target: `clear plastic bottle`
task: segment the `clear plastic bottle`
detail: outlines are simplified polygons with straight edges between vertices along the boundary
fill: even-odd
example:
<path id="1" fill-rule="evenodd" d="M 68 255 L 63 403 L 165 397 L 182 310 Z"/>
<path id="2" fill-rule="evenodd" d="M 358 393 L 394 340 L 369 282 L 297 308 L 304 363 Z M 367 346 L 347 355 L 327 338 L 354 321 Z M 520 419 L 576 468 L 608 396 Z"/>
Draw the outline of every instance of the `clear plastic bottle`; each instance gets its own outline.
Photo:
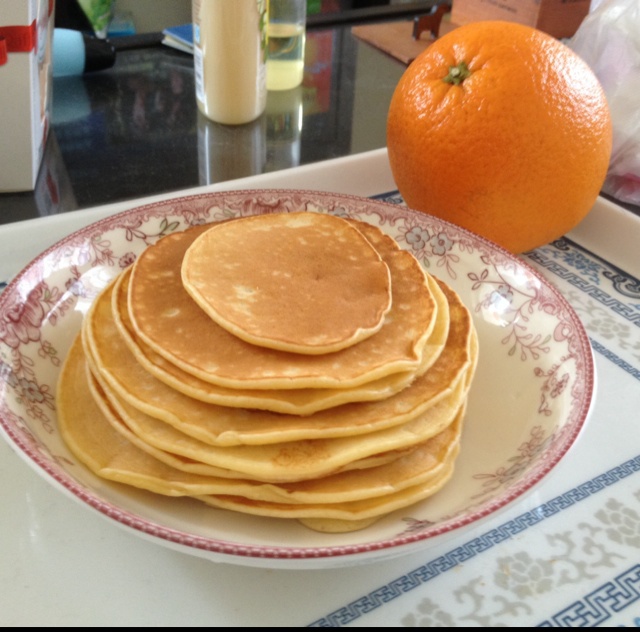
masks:
<path id="1" fill-rule="evenodd" d="M 192 0 L 194 32 L 194 63 L 197 105 L 200 110 L 206 117 L 219 123 L 235 125 L 251 122 L 264 112 L 266 105 L 267 0 Z"/>

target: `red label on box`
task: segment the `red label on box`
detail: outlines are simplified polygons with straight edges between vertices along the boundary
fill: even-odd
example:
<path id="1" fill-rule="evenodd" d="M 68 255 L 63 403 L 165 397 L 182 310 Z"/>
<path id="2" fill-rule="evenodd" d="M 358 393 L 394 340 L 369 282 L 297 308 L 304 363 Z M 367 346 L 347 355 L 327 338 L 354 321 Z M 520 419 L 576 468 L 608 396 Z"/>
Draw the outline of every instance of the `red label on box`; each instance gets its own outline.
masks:
<path id="1" fill-rule="evenodd" d="M 30 26 L 8 26 L 0 27 L 0 38 L 3 40 L 7 53 L 17 52 L 30 52 L 36 48 L 37 32 L 36 21 L 34 20 Z"/>

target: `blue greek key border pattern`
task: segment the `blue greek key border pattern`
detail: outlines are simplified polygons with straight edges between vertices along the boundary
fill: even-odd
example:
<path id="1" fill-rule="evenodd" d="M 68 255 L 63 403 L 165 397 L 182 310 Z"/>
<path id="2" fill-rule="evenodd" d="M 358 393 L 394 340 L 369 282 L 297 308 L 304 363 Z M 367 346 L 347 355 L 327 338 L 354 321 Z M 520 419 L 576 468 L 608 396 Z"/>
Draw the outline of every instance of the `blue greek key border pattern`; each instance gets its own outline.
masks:
<path id="1" fill-rule="evenodd" d="M 567 238 L 563 238 L 550 245 L 528 253 L 524 255 L 533 262 L 557 276 L 583 292 L 616 314 L 640 327 L 640 310 L 617 299 L 598 287 L 601 281 L 605 279 L 612 284 L 616 292 L 627 299 L 640 301 L 640 281 L 634 277 L 598 257 Z M 564 258 L 560 261 L 553 259 L 554 254 L 559 254 Z M 578 273 L 567 268 L 567 263 L 575 267 Z"/>
<path id="2" fill-rule="evenodd" d="M 460 564 L 490 549 L 504 541 L 602 491 L 624 479 L 640 472 L 640 455 L 588 481 L 560 496 L 495 528 L 451 551 L 404 575 L 314 622 L 308 627 L 339 627 L 349 623 L 454 568 Z M 640 586 L 640 564 L 618 579 L 620 584 L 626 586 L 628 596 L 635 588 L 636 598 L 618 599 L 616 606 L 620 610 L 638 599 Z M 582 612 L 581 605 L 596 600 L 596 591 L 582 602 L 578 602 L 556 616 L 554 620 L 561 616 L 564 623 L 571 620 L 570 612 Z M 610 597 L 617 594 L 612 589 L 607 593 L 608 583 L 601 590 Z M 577 625 L 584 625 L 583 620 L 577 615 L 573 615 Z M 580 616 L 589 617 L 585 614 Z"/>
<path id="3" fill-rule="evenodd" d="M 611 361 L 635 378 L 635 379 L 640 380 L 640 369 L 634 367 L 620 358 L 615 354 L 596 341 L 589 339 L 593 349 L 604 357 Z"/>
<path id="4" fill-rule="evenodd" d="M 604 624 L 614 615 L 640 600 L 640 563 L 636 565 L 598 588 L 581 600 L 576 602 L 536 627 L 592 627 Z"/>

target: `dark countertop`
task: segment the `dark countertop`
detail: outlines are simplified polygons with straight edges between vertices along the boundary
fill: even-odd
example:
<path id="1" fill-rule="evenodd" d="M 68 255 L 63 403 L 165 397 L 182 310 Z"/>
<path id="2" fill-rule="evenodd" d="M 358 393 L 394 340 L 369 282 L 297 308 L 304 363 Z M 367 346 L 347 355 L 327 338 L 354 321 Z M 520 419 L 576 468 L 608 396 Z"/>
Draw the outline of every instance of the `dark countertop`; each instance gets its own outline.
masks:
<path id="1" fill-rule="evenodd" d="M 198 112 L 195 100 L 192 56 L 158 44 L 118 51 L 114 68 L 77 77 L 54 78 L 53 86 L 52 125 L 35 192 L 0 194 L 0 224 L 209 184 L 344 156 L 385 146 L 386 113 L 392 92 L 406 66 L 353 37 L 349 24 L 310 28 L 307 37 L 305 77 L 302 86 L 294 90 L 269 93 L 266 112 L 255 123 L 233 127 L 213 123 Z"/>

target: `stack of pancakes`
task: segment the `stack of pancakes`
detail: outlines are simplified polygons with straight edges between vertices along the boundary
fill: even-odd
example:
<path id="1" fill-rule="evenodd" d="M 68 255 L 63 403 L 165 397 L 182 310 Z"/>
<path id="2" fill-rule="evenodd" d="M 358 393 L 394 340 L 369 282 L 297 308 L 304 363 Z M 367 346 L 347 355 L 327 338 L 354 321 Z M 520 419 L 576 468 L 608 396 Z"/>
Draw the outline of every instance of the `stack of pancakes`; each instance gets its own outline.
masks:
<path id="1" fill-rule="evenodd" d="M 363 222 L 320 213 L 301 212 L 267 214 L 196 227 L 164 237 L 148 248 L 102 292 L 92 306 L 64 364 L 58 386 L 57 401 L 60 430 L 71 451 L 98 476 L 165 495 L 193 497 L 213 506 L 257 515 L 296 519 L 313 529 L 326 532 L 351 531 L 365 527 L 385 515 L 435 494 L 450 479 L 459 450 L 464 409 L 477 358 L 477 336 L 468 310 L 450 286 L 426 273 L 415 257 L 378 228 Z"/>

